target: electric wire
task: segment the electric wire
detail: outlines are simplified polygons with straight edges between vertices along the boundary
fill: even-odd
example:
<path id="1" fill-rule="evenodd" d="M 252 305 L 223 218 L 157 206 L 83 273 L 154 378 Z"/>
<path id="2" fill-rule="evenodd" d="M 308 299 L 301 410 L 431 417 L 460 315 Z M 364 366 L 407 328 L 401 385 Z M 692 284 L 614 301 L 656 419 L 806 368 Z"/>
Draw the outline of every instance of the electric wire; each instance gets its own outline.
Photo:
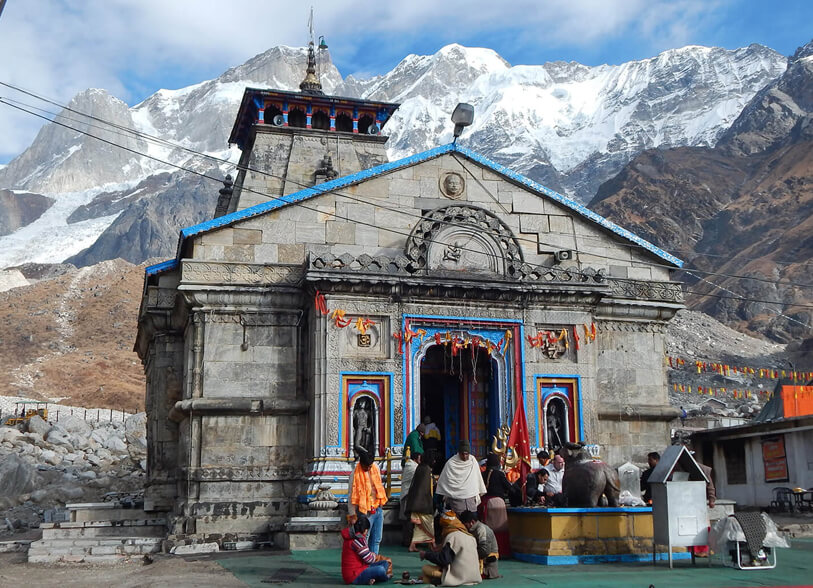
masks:
<path id="1" fill-rule="evenodd" d="M 231 161 L 189 148 L 138 130 L 129 128 L 74 109 L 31 91 L 0 81 L 1 85 L 77 114 L 116 128 L 124 132 L 171 148 L 176 149 L 217 162 L 235 166 Z M 754 276 L 747 276 L 717 272 L 693 268 L 692 271 L 711 276 L 719 276 L 737 279 L 757 281 L 766 283 L 813 289 L 813 284 L 806 284 L 776 280 Z M 422 216 L 394 207 L 389 207 L 379 203 L 373 203 L 346 193 L 334 191 L 351 200 L 421 220 Z M 239 166 L 249 172 L 289 182 L 303 188 L 308 188 L 312 186 L 265 171 L 247 166 Z M 489 196 L 504 210 L 497 197 L 489 191 L 457 156 L 453 154 L 456 160 Z M 580 250 L 576 242 L 574 249 L 577 253 L 613 261 L 625 261 L 616 257 L 603 255 L 599 253 Z M 558 250 L 557 246 L 537 240 L 515 236 L 516 240 L 537 246 L 541 245 Z M 14 102 L 47 113 L 55 117 L 60 116 L 81 124 L 89 123 L 66 117 L 60 113 L 45 110 L 19 101 Z M 648 265 L 674 271 L 689 271 L 685 268 L 676 268 L 672 265 L 663 264 L 647 260 Z M 629 242 L 626 246 L 647 251 L 643 246 Z M 268 194 L 252 190 L 251 192 L 273 199 L 278 198 Z M 440 224 L 459 225 L 453 221 L 439 220 Z M 183 168 L 153 157 L 157 161 L 188 171 Z M 135 151 L 135 153 L 148 157 L 152 156 Z M 87 125 L 109 132 L 102 127 Z M 72 129 L 82 133 L 80 129 Z"/>
<path id="2" fill-rule="evenodd" d="M 42 115 L 27 109 L 32 108 L 48 113 L 56 117 L 65 115 L 53 113 L 30 105 L 20 106 L 21 102 L 0 96 L 0 103 L 76 132 L 143 157 L 148 158 L 168 166 L 221 183 L 221 179 L 179 164 L 173 163 L 114 142 Z M 234 166 L 234 164 L 228 160 L 197 151 L 111 122 L 65 107 L 65 109 L 98 121 L 136 136 L 188 152 L 198 156 Z M 783 304 L 773 301 L 761 300 L 744 297 L 693 274 L 689 270 L 667 265 L 650 262 L 645 262 L 649 265 L 662 267 L 675 271 L 683 271 L 733 295 L 729 296 L 706 294 L 705 295 L 725 299 L 732 299 L 747 302 L 754 302 L 770 304 Z M 283 198 L 248 188 L 243 186 L 242 191 L 256 194 L 274 200 L 282 200 L 288 204 L 300 206 L 305 209 L 328 215 L 343 220 L 347 220 L 340 215 L 316 208 L 310 207 L 301 202 L 287 202 Z M 387 207 L 366 201 L 335 189 L 333 193 L 361 203 L 420 219 L 424 217 L 397 208 Z M 753 279 L 774 284 L 791 285 L 799 287 L 813 287 L 813 285 L 807 285 L 788 283 L 746 276 L 739 276 L 693 269 L 699 273 L 743 279 Z M 408 238 L 412 234 L 354 219 L 354 222 L 403 236 Z M 591 252 L 582 252 L 586 255 L 616 261 L 625 261 L 616 257 L 606 256 Z M 635 282 L 635 280 L 604 275 L 602 279 L 622 282 Z M 281 179 L 280 177 L 264 171 L 247 168 L 249 171 Z M 808 327 L 806 324 L 770 309 L 783 317 Z M 813 308 L 813 305 L 790 304 L 791 307 L 804 308 Z M 589 277 L 580 270 L 568 269 L 573 272 L 583 277 Z M 685 292 L 700 296 L 704 295 L 684 287 Z M 457 226 L 461 225 L 452 221 L 442 221 L 438 222 Z M 528 239 L 517 239 L 532 243 L 539 244 L 539 242 Z M 68 118 L 70 121 L 91 126 L 84 122 Z M 0 85 L 18 89 L 1 81 Z M 290 181 L 298 186 L 309 187 L 298 182 Z M 630 246 L 642 248 L 639 244 L 630 244 Z M 540 269 L 551 269 L 546 266 L 540 265 Z M 93 125 L 106 132 L 112 132 L 103 128 Z M 483 252 L 472 250 L 466 250 L 479 254 Z M 490 195 L 494 197 L 486 187 L 482 186 Z M 446 243 L 438 242 L 442 245 L 453 245 Z M 37 96 L 27 92 L 30 96 Z M 46 99 L 50 103 L 59 105 Z M 466 171 L 471 174 L 470 169 Z"/>

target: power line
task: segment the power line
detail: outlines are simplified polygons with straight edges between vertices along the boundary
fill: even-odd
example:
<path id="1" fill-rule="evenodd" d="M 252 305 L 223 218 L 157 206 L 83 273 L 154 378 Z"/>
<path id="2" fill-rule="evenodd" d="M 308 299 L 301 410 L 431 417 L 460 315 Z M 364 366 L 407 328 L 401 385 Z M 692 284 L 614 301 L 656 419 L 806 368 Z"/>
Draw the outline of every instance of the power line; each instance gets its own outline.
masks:
<path id="1" fill-rule="evenodd" d="M 113 127 L 130 134 L 174 149 L 178 149 L 199 157 L 203 157 L 216 162 L 234 165 L 231 161 L 198 151 L 134 129 L 129 128 L 71 108 L 56 101 L 15 85 L 0 81 L 1 85 L 77 114 Z M 806 284 L 773 280 L 756 276 L 747 276 L 708 271 L 694 267 L 693 271 L 706 275 L 749 280 L 773 284 L 813 289 L 813 284 Z M 394 207 L 385 206 L 379 203 L 372 203 L 345 193 L 340 194 L 351 200 L 421 220 L 422 216 Z M 245 166 L 246 171 L 289 182 L 303 188 L 311 187 L 300 182 L 262 170 Z M 458 162 L 491 198 L 502 207 L 497 197 L 484 186 L 459 158 L 455 157 Z M 587 252 L 579 249 L 574 234 L 574 249 L 578 253 L 612 261 L 624 261 L 616 257 L 603 255 L 593 252 Z M 517 240 L 537 246 L 543 245 L 557 250 L 557 246 L 537 240 L 514 236 Z M 66 117 L 60 113 L 55 113 L 15 100 L 19 104 L 71 120 L 80 124 L 87 123 Z M 678 270 L 673 266 L 651 261 L 645 261 L 649 265 L 673 271 L 689 271 L 684 268 Z M 246 190 L 273 199 L 279 198 L 269 194 L 242 188 Z M 634 243 L 629 243 L 625 246 L 646 250 L 642 246 Z M 455 226 L 460 226 L 452 221 L 439 221 L 439 222 Z M 175 165 L 159 159 L 153 158 L 157 161 L 170 165 Z M 88 125 L 101 130 L 107 130 L 100 127 Z M 138 154 L 147 157 L 151 156 L 134 151 Z M 82 133 L 79 129 L 72 130 Z M 184 168 L 177 166 L 179 170 Z"/>
<path id="2" fill-rule="evenodd" d="M 716 288 L 734 295 L 733 297 L 724 297 L 719 295 L 705 294 L 707 296 L 722 298 L 729 298 L 750 302 L 761 302 L 769 304 L 782 304 L 768 301 L 749 300 L 736 294 L 736 293 L 707 279 L 697 276 L 693 276 Z M 807 328 L 813 328 L 813 326 L 786 315 L 770 307 L 766 307 L 766 309 L 788 320 L 799 324 Z M 790 304 L 791 307 L 809 308 L 813 308 L 813 305 L 800 305 Z M 697 293 L 698 296 L 703 296 L 705 295 Z M 691 272 L 686 272 L 692 275 Z"/>
<path id="3" fill-rule="evenodd" d="M 49 119 L 45 116 L 29 110 L 11 102 L 16 102 L 19 104 L 24 104 L 19 101 L 11 101 L 5 98 L 0 98 L 0 102 L 9 106 L 79 133 L 143 157 L 149 158 L 174 168 L 215 181 L 220 182 L 220 178 L 217 178 L 187 167 L 182 166 L 139 151 L 100 137 L 58 121 Z M 76 113 L 99 121 L 132 134 L 141 135 L 150 140 L 154 140 L 172 147 L 180 148 L 197 155 L 221 162 L 232 163 L 227 160 L 222 159 L 181 146 L 175 145 L 167 141 L 109 122 L 74 110 L 69 108 L 65 109 Z M 744 297 L 693 274 L 687 270 L 682 270 L 694 277 L 726 291 L 735 296 L 726 296 L 707 294 L 705 295 L 720 298 L 733 299 L 745 302 L 753 302 L 771 304 L 783 304 L 773 301 L 754 299 Z M 412 216 L 416 218 L 424 218 L 411 213 L 399 209 L 384 207 L 377 204 L 368 202 L 339 191 L 335 191 L 334 193 L 355 201 L 366 204 L 386 210 L 391 210 L 408 216 Z M 357 220 L 356 223 L 386 231 L 406 237 L 410 237 L 412 234 L 385 227 L 380 227 L 374 224 Z M 301 202 L 286 202 L 287 203 L 296 205 L 308 210 L 319 212 L 323 214 L 327 214 L 336 218 L 343 218 L 334 213 L 329 212 L 308 206 Z M 257 194 L 273 200 L 282 200 L 282 197 L 273 196 L 273 195 L 244 187 L 243 190 L 248 192 Z M 601 276 L 608 281 L 629 282 L 634 282 L 634 280 L 609 276 Z M 611 260 L 620 261 L 618 258 L 585 252 L 585 255 L 591 255 L 602 258 Z M 774 312 L 790 320 L 806 326 L 806 324 L 771 309 Z M 792 304 L 789 306 L 801 308 L 813 308 L 812 306 L 797 304 Z M 278 179 L 278 176 L 259 170 L 252 170 Z M 446 221 L 439 221 L 439 222 L 457 226 L 463 226 L 458 223 Z M 686 288 L 686 292 L 700 296 L 704 295 Z M 694 270 L 702 273 L 726 276 L 726 274 L 720 274 L 712 272 L 705 272 Z M 583 277 L 587 277 L 581 270 L 576 270 L 575 273 Z M 41 111 L 48 112 L 33 106 L 26 104 L 27 107 L 34 108 Z M 62 117 L 83 124 L 87 124 L 64 116 Z M 0 82 L 0 84 L 16 89 L 16 87 Z M 748 279 L 753 279 L 753 278 L 742 276 L 728 276 L 731 277 L 740 277 Z M 676 269 L 673 266 L 662 266 L 672 270 Z M 537 266 L 543 269 L 551 269 L 545 266 Z M 466 249 L 468 251 L 476 253 L 482 252 Z M 529 242 L 538 243 L 529 239 L 524 239 Z M 301 186 L 303 184 L 297 182 L 291 182 Z M 493 197 L 487 189 L 484 185 L 483 188 Z M 447 243 L 437 242 L 442 245 Z M 503 256 L 503 260 L 509 259 Z M 63 116 L 59 114 L 55 116 Z"/>

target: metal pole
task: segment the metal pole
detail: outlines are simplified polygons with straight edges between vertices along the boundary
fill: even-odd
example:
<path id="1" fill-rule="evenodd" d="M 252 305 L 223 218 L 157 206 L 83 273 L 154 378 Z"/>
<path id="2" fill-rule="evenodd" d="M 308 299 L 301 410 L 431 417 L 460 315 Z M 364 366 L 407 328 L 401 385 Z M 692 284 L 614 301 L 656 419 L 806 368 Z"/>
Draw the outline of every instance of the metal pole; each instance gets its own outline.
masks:
<path id="1" fill-rule="evenodd" d="M 0 16 L 2 16 L 2 14 L 6 1 L 7 0 L 0 0 Z"/>

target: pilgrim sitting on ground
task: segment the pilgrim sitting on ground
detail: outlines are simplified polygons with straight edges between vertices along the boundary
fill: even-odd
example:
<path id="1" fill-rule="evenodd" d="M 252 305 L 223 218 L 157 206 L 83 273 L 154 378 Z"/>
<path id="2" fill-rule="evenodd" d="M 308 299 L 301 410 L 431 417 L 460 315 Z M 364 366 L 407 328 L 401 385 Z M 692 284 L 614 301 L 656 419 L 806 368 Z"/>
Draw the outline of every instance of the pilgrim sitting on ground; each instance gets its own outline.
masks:
<path id="1" fill-rule="evenodd" d="M 471 448 L 469 440 L 460 440 L 458 447 L 458 452 L 447 461 L 438 480 L 436 493 L 445 497 L 446 507 L 458 513 L 468 510 L 476 511 L 482 495 L 486 494 L 486 488 L 476 458 L 470 454 Z"/>
<path id="2" fill-rule="evenodd" d="M 482 579 L 479 569 L 479 560 L 477 550 L 477 540 L 466 528 L 453 511 L 447 511 L 440 516 L 440 523 L 443 545 L 439 551 L 435 552 L 420 551 L 420 558 L 432 562 L 422 567 L 422 582 L 445 586 L 456 586 L 480 583 Z"/>
<path id="3" fill-rule="evenodd" d="M 369 543 L 372 552 L 378 554 L 383 531 L 383 513 L 382 508 L 388 500 L 381 478 L 380 471 L 375 463 L 372 455 L 363 448 L 357 448 L 359 460 L 350 479 L 348 491 L 348 522 L 353 523 L 358 514 L 364 514 L 369 520 L 370 526 Z"/>
<path id="4" fill-rule="evenodd" d="M 475 538 L 477 542 L 477 551 L 480 562 L 480 572 L 483 579 L 495 579 L 500 577 L 498 570 L 498 563 L 500 555 L 498 545 L 497 538 L 491 528 L 478 520 L 475 514 L 469 511 L 466 511 L 459 516 L 461 521 L 467 529 Z"/>
<path id="5" fill-rule="evenodd" d="M 342 580 L 347 584 L 371 584 L 385 582 L 392 577 L 392 562 L 387 558 L 378 555 L 369 548 L 367 538 L 370 528 L 370 520 L 362 514 L 357 516 L 355 522 L 341 531 L 343 542 L 341 557 Z"/>
<path id="6" fill-rule="evenodd" d="M 544 490 L 545 486 L 548 482 L 549 478 L 549 471 L 543 467 L 527 475 L 526 481 L 526 504 L 530 506 L 547 506 L 547 497 Z"/>

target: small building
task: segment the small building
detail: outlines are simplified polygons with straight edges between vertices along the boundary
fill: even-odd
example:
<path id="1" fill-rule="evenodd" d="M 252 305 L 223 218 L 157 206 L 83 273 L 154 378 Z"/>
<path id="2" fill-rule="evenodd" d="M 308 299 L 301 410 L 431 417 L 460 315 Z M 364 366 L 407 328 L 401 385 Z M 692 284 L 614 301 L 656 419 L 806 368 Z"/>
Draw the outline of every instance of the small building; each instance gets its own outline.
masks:
<path id="1" fill-rule="evenodd" d="M 697 432 L 692 435 L 692 444 L 702 462 L 712 466 L 717 495 L 736 501 L 739 506 L 768 507 L 773 498 L 773 489 L 777 487 L 813 488 L 813 414 L 797 415 L 813 398 L 813 387 L 784 385 L 780 381 L 772 398 L 753 421 L 744 425 Z"/>

